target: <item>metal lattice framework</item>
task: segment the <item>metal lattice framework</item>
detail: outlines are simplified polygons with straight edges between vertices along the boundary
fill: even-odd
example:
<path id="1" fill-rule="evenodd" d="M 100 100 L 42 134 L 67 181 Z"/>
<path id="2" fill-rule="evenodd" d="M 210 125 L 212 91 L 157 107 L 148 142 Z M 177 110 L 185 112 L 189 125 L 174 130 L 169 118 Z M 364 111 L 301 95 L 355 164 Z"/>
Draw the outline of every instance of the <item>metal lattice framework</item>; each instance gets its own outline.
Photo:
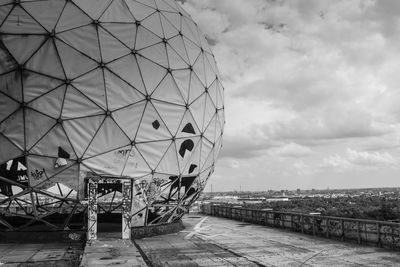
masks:
<path id="1" fill-rule="evenodd" d="M 224 108 L 223 89 L 213 55 L 204 37 L 188 14 L 173 0 L 99 0 L 94 3 L 90 0 L 56 0 L 20 1 L 2 0 L 0 7 L 0 230 L 19 230 L 29 227 L 64 229 L 82 226 L 86 185 L 87 177 L 112 178 L 129 178 L 133 180 L 132 225 L 146 225 L 175 221 L 196 200 L 213 170 L 222 142 L 224 122 Z M 99 189 L 99 195 L 116 194 L 112 187 Z"/>

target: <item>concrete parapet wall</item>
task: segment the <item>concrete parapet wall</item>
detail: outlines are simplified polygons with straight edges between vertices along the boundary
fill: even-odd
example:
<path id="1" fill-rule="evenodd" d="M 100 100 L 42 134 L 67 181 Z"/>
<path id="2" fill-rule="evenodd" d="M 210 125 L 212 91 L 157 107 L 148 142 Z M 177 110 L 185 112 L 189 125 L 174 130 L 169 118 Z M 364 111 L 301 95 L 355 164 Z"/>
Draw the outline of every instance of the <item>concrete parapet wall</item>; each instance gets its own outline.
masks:
<path id="1" fill-rule="evenodd" d="M 0 243 L 51 243 L 55 242 L 70 243 L 84 243 L 86 240 L 86 231 L 26 231 L 11 231 L 7 232 L 0 232 Z"/>
<path id="2" fill-rule="evenodd" d="M 350 242 L 355 242 L 359 244 L 372 245 L 388 248 L 395 250 L 400 250 L 400 223 L 395 223 L 383 221 L 366 220 L 337 217 L 314 215 L 274 211 L 267 211 L 233 207 L 213 204 L 202 204 L 200 208 L 202 213 L 208 215 L 227 218 L 257 224 L 280 228 L 326 238 Z"/>
<path id="3" fill-rule="evenodd" d="M 131 230 L 131 238 L 133 239 L 137 239 L 159 235 L 174 233 L 178 232 L 184 229 L 185 228 L 181 220 L 178 221 L 173 223 L 171 223 L 158 225 L 154 225 L 138 227 L 132 227 Z"/>

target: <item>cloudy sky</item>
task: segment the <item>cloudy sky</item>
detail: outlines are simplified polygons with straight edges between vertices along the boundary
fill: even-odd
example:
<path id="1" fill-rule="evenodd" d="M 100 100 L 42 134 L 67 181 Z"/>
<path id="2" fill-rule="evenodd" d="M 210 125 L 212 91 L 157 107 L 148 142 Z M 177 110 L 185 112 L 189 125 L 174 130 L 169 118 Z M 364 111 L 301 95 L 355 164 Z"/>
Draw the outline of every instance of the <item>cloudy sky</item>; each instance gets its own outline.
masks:
<path id="1" fill-rule="evenodd" d="M 400 0 L 385 1 L 259 0 L 188 0 L 182 5 L 192 16 L 209 40 L 218 63 L 225 89 L 226 124 L 224 146 L 214 174 L 205 190 L 209 192 L 211 183 L 214 191 L 245 190 L 377 187 L 400 186 L 400 16 Z"/>

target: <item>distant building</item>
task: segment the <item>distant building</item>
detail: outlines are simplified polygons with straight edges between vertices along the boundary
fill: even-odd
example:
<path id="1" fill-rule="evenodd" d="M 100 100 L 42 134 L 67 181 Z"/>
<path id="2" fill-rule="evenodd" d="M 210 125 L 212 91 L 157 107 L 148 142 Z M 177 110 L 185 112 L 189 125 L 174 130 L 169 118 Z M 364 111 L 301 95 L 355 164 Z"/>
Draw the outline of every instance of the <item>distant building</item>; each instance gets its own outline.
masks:
<path id="1" fill-rule="evenodd" d="M 285 201 L 289 201 L 289 198 L 284 196 L 280 197 L 279 196 L 277 197 L 270 197 L 265 199 L 266 202 L 272 202 Z"/>

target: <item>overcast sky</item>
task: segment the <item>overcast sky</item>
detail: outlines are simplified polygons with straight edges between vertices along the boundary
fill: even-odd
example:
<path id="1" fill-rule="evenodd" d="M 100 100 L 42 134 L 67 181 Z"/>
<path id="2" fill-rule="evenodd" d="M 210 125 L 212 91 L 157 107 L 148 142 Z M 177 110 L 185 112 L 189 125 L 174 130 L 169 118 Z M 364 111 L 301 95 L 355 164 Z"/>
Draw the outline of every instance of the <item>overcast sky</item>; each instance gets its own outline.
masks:
<path id="1" fill-rule="evenodd" d="M 213 184 L 213 191 L 247 190 L 378 187 L 400 186 L 400 15 L 400 1 L 338 1 L 306 0 L 302 1 L 244 0 L 188 0 L 182 5 L 192 16 L 209 40 L 218 63 L 225 89 L 226 126 L 224 136 L 224 147 L 214 173 L 207 186 L 207 192 Z"/>

